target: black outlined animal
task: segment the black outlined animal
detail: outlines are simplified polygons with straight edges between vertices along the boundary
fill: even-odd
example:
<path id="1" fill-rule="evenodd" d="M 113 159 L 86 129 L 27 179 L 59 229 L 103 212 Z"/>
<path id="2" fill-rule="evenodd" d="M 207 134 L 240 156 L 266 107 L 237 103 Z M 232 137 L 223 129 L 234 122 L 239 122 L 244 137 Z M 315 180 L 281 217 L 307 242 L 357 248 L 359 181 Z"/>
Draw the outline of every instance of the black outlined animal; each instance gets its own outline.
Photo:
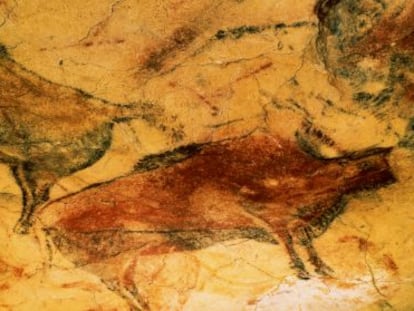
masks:
<path id="1" fill-rule="evenodd" d="M 395 180 L 387 159 L 390 148 L 373 149 L 329 159 L 316 158 L 300 149 L 296 143 L 271 135 L 253 135 L 222 142 L 184 147 L 163 154 L 144 158 L 137 166 L 138 172 L 111 182 L 96 186 L 52 203 L 45 210 L 56 214 L 55 220 L 48 224 L 45 230 L 61 253 L 77 265 L 96 274 L 114 290 L 126 298 L 133 310 L 148 310 L 133 281 L 133 267 L 123 272 L 121 261 L 124 254 L 134 262 L 139 256 L 202 249 L 218 242 L 243 238 L 275 244 L 279 241 L 285 248 L 298 277 L 306 279 L 310 277 L 303 261 L 296 251 L 296 245 L 306 248 L 311 263 L 319 274 L 328 275 L 331 270 L 318 255 L 312 241 L 324 233 L 339 214 L 343 212 L 346 205 L 346 196 L 361 190 L 378 188 Z M 94 269 L 94 264 L 101 268 Z"/>
<path id="2" fill-rule="evenodd" d="M 0 162 L 7 164 L 10 168 L 22 192 L 23 207 L 21 215 L 15 228 L 16 232 L 27 233 L 31 225 L 36 208 L 48 200 L 50 189 L 60 177 L 66 176 L 91 165 L 102 157 L 111 144 L 113 124 L 137 118 L 167 132 L 168 128 L 159 121 L 163 112 L 159 106 L 151 103 L 142 103 L 123 105 L 96 98 L 80 90 L 57 84 L 47 80 L 30 71 L 12 59 L 4 46 L 0 46 Z"/>

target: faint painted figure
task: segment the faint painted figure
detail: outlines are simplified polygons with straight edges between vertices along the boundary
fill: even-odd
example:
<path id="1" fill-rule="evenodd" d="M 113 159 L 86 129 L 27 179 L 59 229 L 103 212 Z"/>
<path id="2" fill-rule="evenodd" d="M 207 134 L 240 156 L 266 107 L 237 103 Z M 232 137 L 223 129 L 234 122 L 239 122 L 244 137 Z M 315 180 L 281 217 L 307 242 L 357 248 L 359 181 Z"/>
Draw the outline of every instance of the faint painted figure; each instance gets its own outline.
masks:
<path id="1" fill-rule="evenodd" d="M 114 123 L 127 121 L 133 118 L 137 118 L 163 129 L 168 129 L 161 122 L 155 123 L 162 114 L 162 109 L 152 103 L 141 103 L 126 105 L 113 104 L 105 100 L 98 99 L 80 90 L 53 83 L 28 70 L 13 60 L 4 46 L 0 46 L 0 161 L 7 164 L 10 168 L 22 192 L 23 204 L 22 214 L 14 231 L 22 233 L 27 233 L 33 221 L 33 214 L 36 208 L 48 200 L 49 191 L 59 178 L 66 176 L 89 166 L 102 157 L 111 144 L 112 127 Z"/>

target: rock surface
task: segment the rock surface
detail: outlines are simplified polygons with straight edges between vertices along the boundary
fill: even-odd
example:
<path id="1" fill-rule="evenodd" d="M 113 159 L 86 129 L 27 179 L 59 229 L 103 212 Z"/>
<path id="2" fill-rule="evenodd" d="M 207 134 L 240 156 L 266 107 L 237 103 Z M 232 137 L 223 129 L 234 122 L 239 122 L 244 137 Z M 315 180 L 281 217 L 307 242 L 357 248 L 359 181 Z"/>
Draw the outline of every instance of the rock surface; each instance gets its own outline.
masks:
<path id="1" fill-rule="evenodd" d="M 14 61 L 41 79 L 28 75 L 20 86 L 7 79 L 0 81 L 0 128 L 2 164 L 0 170 L 0 310 L 128 310 L 130 298 L 145 298 L 152 310 L 410 310 L 414 308 L 413 215 L 411 203 L 414 198 L 414 91 L 413 18 L 414 0 L 319 0 L 290 1 L 246 0 L 69 1 L 26 1 L 0 0 L 0 41 Z M 188 246 L 171 252 L 168 244 L 163 251 L 147 248 L 148 254 L 135 256 L 136 250 L 123 247 L 138 237 L 105 232 L 88 240 L 77 239 L 80 244 L 71 249 L 50 232 L 51 228 L 66 230 L 65 217 L 79 218 L 77 231 L 89 231 L 121 223 L 123 228 L 165 226 L 161 219 L 151 221 L 152 211 L 138 220 L 126 217 L 128 210 L 144 206 L 131 188 L 131 200 L 127 199 L 128 187 L 119 192 L 127 202 L 137 202 L 94 226 L 91 221 L 105 214 L 106 209 L 97 209 L 87 218 L 71 198 L 84 197 L 95 191 L 132 178 L 142 195 L 164 200 L 170 193 L 155 182 L 154 191 L 142 188 L 151 174 L 176 180 L 173 170 L 197 159 L 205 146 L 257 136 L 276 137 L 281 146 L 300 146 L 313 161 L 329 161 L 380 148 L 393 148 L 386 157 L 396 181 L 388 186 L 347 194 L 346 211 L 334 219 L 325 233 L 313 241 L 319 255 L 335 272 L 331 277 L 317 275 L 310 269 L 305 248 L 295 247 L 310 273 L 310 280 L 298 280 L 282 242 L 267 232 L 269 228 L 254 231 L 249 217 L 243 223 L 248 230 L 234 231 L 234 220 L 249 208 L 237 209 L 231 184 L 238 176 L 225 177 L 230 164 L 208 168 L 219 176 L 222 170 L 226 189 L 232 189 L 233 197 L 205 185 L 191 195 L 189 222 L 231 230 L 218 235 L 191 237 L 192 250 Z M 76 136 L 76 128 L 86 129 L 107 116 L 99 109 L 82 112 L 80 99 L 76 112 L 65 118 L 65 91 L 47 95 L 36 81 L 49 81 L 54 89 L 78 89 L 95 100 L 125 104 L 150 103 L 161 109 L 153 116 L 115 123 L 111 129 L 111 142 L 98 160 L 64 174 L 49 175 L 48 165 L 43 165 L 42 178 L 53 178 L 48 200 L 38 206 L 30 233 L 22 236 L 12 231 L 22 211 L 22 192 L 4 158 L 32 160 L 35 148 L 25 137 L 38 137 L 52 141 L 50 148 L 62 148 Z M 255 192 L 281 186 L 273 180 L 288 181 L 286 172 L 275 170 L 269 180 L 264 176 L 267 169 L 259 168 L 257 174 L 238 168 L 239 175 L 263 181 L 260 187 L 253 182 L 238 189 L 239 197 L 253 201 Z M 267 154 L 252 151 L 253 165 L 261 165 L 270 159 Z M 103 190 L 103 199 L 91 196 L 99 205 L 112 204 L 110 192 Z M 173 213 L 180 198 L 176 192 L 170 201 L 171 205 L 159 215 Z M 25 103 L 13 119 L 7 118 L 16 103 Z M 98 249 L 78 254 L 94 238 Z M 189 177 L 179 185 L 186 185 L 207 173 L 198 170 L 193 179 Z M 61 129 L 52 129 L 58 120 L 45 117 L 63 115 Z M 303 186 L 317 178 L 317 174 L 304 180 L 291 180 Z M 229 205 L 235 210 L 222 213 L 216 207 Z M 260 204 L 250 204 L 250 210 L 260 214 Z M 304 193 L 305 199 L 316 188 L 310 185 Z M 88 256 L 110 254 L 92 262 Z M 119 279 L 126 284 L 122 292 L 116 287 Z M 330 175 L 332 187 L 342 180 Z M 301 159 L 297 154 L 287 158 L 288 162 Z M 8 77 L 6 66 L 2 63 L 2 74 Z M 239 157 L 235 165 L 245 166 Z"/>

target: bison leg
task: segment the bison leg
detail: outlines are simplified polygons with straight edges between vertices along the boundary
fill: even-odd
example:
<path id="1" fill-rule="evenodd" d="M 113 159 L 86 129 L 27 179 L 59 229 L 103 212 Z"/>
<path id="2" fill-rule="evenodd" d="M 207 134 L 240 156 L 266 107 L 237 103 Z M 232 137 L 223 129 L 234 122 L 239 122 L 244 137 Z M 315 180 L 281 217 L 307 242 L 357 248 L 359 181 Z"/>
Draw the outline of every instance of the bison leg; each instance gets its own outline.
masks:
<path id="1" fill-rule="evenodd" d="M 11 168 L 12 172 L 17 183 L 20 188 L 22 193 L 22 197 L 23 205 L 21 214 L 19 219 L 14 229 L 14 233 L 24 234 L 28 233 L 33 221 L 33 216 L 35 211 L 37 207 L 44 203 L 48 200 L 50 185 L 45 183 L 43 184 L 39 184 L 31 178 L 29 170 L 25 167 L 25 163 L 21 163 Z"/>
<path id="2" fill-rule="evenodd" d="M 303 262 L 299 256 L 296 252 L 294 248 L 292 236 L 290 234 L 287 230 L 283 230 L 285 231 L 279 232 L 277 233 L 282 242 L 286 248 L 287 251 L 290 257 L 291 261 L 292 268 L 294 268 L 297 272 L 298 277 L 302 279 L 309 279 L 310 277 L 309 273 L 307 271 Z"/>
<path id="3" fill-rule="evenodd" d="M 324 262 L 318 255 L 315 249 L 312 244 L 313 243 L 310 243 L 305 246 L 307 250 L 309 257 L 310 262 L 315 266 L 315 272 L 316 272 L 321 275 L 328 276 L 332 275 L 333 271 L 328 265 L 324 263 Z"/>
<path id="4" fill-rule="evenodd" d="M 122 288 L 125 293 L 125 296 L 129 297 L 128 301 L 131 307 L 138 307 L 138 309 L 143 311 L 150 310 L 150 308 L 146 300 L 141 295 L 134 281 L 133 277 L 135 273 L 135 269 L 137 264 L 137 259 L 135 256 L 127 266 L 122 276 L 121 280 L 121 284 Z"/>
<path id="5" fill-rule="evenodd" d="M 128 284 L 126 287 L 121 281 L 117 280 L 108 280 L 102 279 L 103 282 L 109 290 L 113 291 L 126 301 L 129 307 L 130 311 L 151 311 L 148 305 L 145 301 L 139 294 L 137 289 L 135 285 Z"/>
<path id="6" fill-rule="evenodd" d="M 31 219 L 35 209 L 34 197 L 33 193 L 32 188 L 27 179 L 26 173 L 23 167 L 23 164 L 19 164 L 19 165 L 12 167 L 12 172 L 17 183 L 21 190 L 22 194 L 22 201 L 23 205 L 20 217 L 14 229 L 15 233 L 23 234 L 27 234 L 29 229 L 31 225 Z"/>
<path id="7" fill-rule="evenodd" d="M 309 260 L 315 268 L 315 272 L 322 275 L 327 276 L 332 275 L 333 271 L 319 256 L 316 250 L 313 245 L 313 235 L 310 229 L 304 227 L 295 232 L 301 244 L 306 249 L 309 257 Z"/>

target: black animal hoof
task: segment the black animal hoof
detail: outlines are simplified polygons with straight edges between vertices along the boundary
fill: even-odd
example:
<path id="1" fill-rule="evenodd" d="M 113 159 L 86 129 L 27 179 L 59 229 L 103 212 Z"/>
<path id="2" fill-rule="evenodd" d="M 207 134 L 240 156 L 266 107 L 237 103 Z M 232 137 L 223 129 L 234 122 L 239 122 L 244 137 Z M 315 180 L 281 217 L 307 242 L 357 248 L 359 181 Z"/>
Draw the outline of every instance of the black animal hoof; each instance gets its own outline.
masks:
<path id="1" fill-rule="evenodd" d="M 305 270 L 299 270 L 297 274 L 297 277 L 300 279 L 306 280 L 310 279 L 310 274 Z"/>
<path id="2" fill-rule="evenodd" d="M 14 233 L 23 235 L 24 234 L 28 234 L 30 230 L 31 224 L 26 222 L 18 222 L 13 229 Z"/>

